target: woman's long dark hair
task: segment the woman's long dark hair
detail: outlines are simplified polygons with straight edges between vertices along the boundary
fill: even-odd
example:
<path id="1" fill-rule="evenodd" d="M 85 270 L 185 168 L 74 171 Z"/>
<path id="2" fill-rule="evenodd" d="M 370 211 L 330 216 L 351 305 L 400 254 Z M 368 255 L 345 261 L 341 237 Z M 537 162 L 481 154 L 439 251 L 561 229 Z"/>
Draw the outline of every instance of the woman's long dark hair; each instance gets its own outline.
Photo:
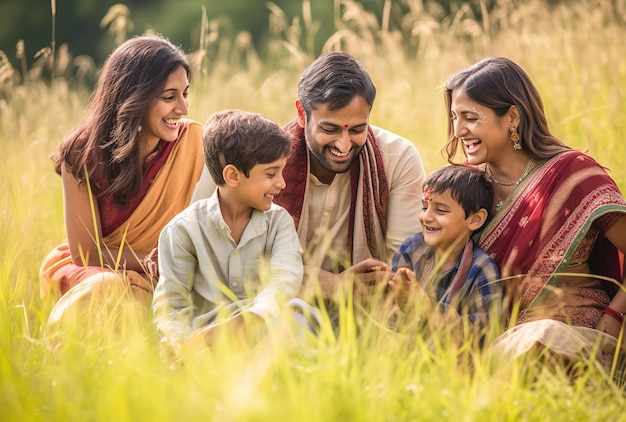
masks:
<path id="1" fill-rule="evenodd" d="M 140 161 L 140 125 L 144 116 L 158 99 L 171 73 L 182 66 L 190 78 L 190 68 L 186 57 L 182 51 L 167 40 L 158 36 L 145 35 L 130 39 L 116 48 L 106 61 L 92 97 L 88 115 L 84 122 L 64 137 L 60 145 L 58 154 L 54 157 L 56 173 L 61 173 L 61 164 L 65 163 L 67 169 L 82 183 L 86 180 L 85 169 L 89 178 L 92 190 L 97 197 L 111 196 L 116 204 L 124 206 L 140 191 L 143 171 Z"/>
<path id="2" fill-rule="evenodd" d="M 571 149 L 549 131 L 548 125 L 540 95 L 526 72 L 514 62 L 504 57 L 488 57 L 471 66 L 455 73 L 449 77 L 445 84 L 444 97 L 448 115 L 451 116 L 452 97 L 453 91 L 462 90 L 475 102 L 493 110 L 497 116 L 503 116 L 513 104 L 518 108 L 520 115 L 520 123 L 518 129 L 523 152 L 534 161 L 539 162 L 549 159 L 561 152 Z M 450 120 L 448 130 L 448 142 L 444 148 L 447 161 L 452 163 L 456 155 L 460 140 L 454 134 L 454 124 Z"/>

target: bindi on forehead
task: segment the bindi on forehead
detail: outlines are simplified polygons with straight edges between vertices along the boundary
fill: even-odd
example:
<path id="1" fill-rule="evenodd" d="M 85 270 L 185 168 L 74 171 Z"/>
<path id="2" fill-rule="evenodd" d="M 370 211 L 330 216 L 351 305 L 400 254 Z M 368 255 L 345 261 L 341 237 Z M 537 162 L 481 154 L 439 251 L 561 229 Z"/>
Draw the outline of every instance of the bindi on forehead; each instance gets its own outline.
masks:
<path id="1" fill-rule="evenodd" d="M 344 128 L 348 129 L 347 128 L 350 126 L 348 124 L 344 124 Z"/>

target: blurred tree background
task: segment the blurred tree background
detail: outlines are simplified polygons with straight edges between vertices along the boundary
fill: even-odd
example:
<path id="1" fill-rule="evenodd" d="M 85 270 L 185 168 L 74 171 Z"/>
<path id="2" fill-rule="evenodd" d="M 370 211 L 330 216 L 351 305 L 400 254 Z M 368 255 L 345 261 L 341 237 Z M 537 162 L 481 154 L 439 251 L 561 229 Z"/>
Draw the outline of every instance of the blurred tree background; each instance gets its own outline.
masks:
<path id="1" fill-rule="evenodd" d="M 255 43 L 259 44 L 268 32 L 269 8 L 264 0 L 127 0 L 122 3 L 129 8 L 132 25 L 128 28 L 130 36 L 148 31 L 161 33 L 189 51 L 198 48 L 203 6 L 208 20 L 220 20 L 222 31 L 232 31 L 233 35 L 242 31 L 250 32 Z M 99 65 L 116 44 L 114 37 L 101 24 L 108 10 L 120 1 L 110 0 L 60 0 L 56 2 L 56 45 L 68 44 L 72 55 L 89 55 Z M 12 62 L 17 64 L 16 47 L 19 40 L 24 40 L 25 54 L 30 62 L 40 48 L 50 46 L 52 39 L 52 7 L 54 3 L 50 0 L 0 0 L 0 50 L 4 51 Z M 333 31 L 334 0 L 314 0 L 311 6 L 312 17 L 320 22 L 319 37 L 329 36 Z M 298 0 L 276 0 L 272 2 L 283 10 L 286 15 L 291 18 L 302 15 L 302 2 Z M 362 0 L 363 5 L 373 10 L 379 10 L 383 0 Z"/>
<path id="2" fill-rule="evenodd" d="M 114 5 L 121 4 L 114 0 L 0 0 L 0 48 L 15 67 L 24 66 L 29 67 L 40 50 L 51 46 L 53 34 L 56 47 L 66 45 L 73 56 L 85 55 L 92 58 L 99 66 L 117 43 L 103 19 Z M 220 36 L 235 36 L 244 31 L 250 34 L 250 38 L 260 55 L 264 55 L 262 47 L 269 31 L 270 8 L 277 5 L 289 21 L 304 20 L 303 0 L 275 0 L 271 3 L 260 0 L 127 0 L 122 3 L 129 11 L 124 30 L 130 36 L 150 31 L 161 33 L 183 47 L 188 52 L 198 49 L 203 10 L 208 21 L 219 22 Z M 404 0 L 361 0 L 356 2 L 380 19 L 387 7 L 390 21 L 400 26 L 405 12 L 412 7 L 424 7 L 424 3 L 437 4 L 441 9 L 441 15 L 445 16 L 465 5 L 469 4 L 477 16 L 503 0 L 438 1 Z M 316 24 L 314 36 L 309 42 L 310 54 L 317 54 L 328 37 L 336 31 L 341 0 L 311 0 L 310 5 L 310 17 Z"/>

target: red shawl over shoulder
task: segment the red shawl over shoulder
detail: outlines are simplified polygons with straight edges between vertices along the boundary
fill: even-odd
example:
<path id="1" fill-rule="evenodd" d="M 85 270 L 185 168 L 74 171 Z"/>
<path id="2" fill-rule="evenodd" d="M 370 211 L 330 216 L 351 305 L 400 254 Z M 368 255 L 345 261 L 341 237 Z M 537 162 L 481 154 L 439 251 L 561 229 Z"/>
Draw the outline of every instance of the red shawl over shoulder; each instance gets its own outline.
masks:
<path id="1" fill-rule="evenodd" d="M 368 127 L 367 141 L 359 156 L 358 165 L 352 165 L 350 170 L 351 192 L 351 203 L 348 234 L 348 250 L 352 252 L 353 263 L 361 259 L 354 251 L 355 234 L 359 232 L 364 233 L 369 251 L 373 257 L 383 259 L 385 248 L 384 241 L 385 237 L 387 205 L 389 192 L 381 155 L 376 139 L 370 127 Z M 292 216 L 297 229 L 302 216 L 304 200 L 309 179 L 308 167 L 308 151 L 305 139 L 304 130 L 295 119 L 285 125 L 284 129 L 293 135 L 294 140 L 292 152 L 283 173 L 286 181 L 286 187 L 274 201 L 287 209 Z M 364 221 L 355 221 L 356 207 L 362 207 Z M 357 196 L 363 196 L 360 201 Z"/>

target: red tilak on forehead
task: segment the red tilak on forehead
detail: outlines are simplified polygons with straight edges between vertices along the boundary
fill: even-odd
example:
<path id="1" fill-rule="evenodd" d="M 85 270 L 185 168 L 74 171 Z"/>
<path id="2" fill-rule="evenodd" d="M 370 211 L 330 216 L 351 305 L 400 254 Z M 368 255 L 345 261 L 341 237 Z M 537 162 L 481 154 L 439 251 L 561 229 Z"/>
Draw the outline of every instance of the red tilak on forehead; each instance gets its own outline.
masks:
<path id="1" fill-rule="evenodd" d="M 431 199 L 431 191 L 429 189 L 425 189 L 423 192 L 423 200 L 428 201 L 432 200 Z"/>
<path id="2" fill-rule="evenodd" d="M 348 128 L 348 124 L 344 124 L 344 127 L 347 128 Z"/>

